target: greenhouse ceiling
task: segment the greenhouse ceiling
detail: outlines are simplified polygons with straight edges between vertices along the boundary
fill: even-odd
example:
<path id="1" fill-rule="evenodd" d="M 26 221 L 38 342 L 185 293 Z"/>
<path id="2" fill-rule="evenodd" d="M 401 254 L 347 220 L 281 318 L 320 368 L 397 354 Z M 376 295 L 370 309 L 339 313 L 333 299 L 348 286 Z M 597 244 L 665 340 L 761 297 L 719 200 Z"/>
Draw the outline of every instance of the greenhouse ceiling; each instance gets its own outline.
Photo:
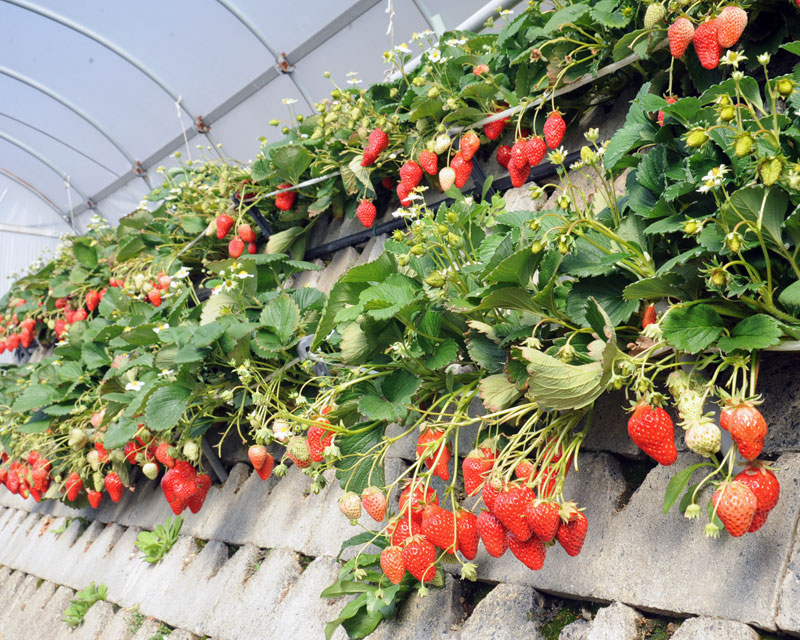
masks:
<path id="1" fill-rule="evenodd" d="M 307 114 L 313 102 L 326 96 L 333 86 L 322 74 L 330 70 L 331 79 L 343 84 L 354 70 L 366 87 L 386 74 L 381 53 L 426 29 L 438 32 L 459 27 L 478 30 L 487 17 L 520 1 L 486 0 L 303 0 L 295 4 L 244 0 L 173 0 L 169 2 L 109 3 L 100 1 L 0 0 L 0 18 L 6 35 L 0 46 L 0 228 L 5 241 L 0 256 L 0 293 L 7 289 L 7 274 L 32 262 L 45 246 L 55 246 L 59 234 L 83 230 L 94 212 L 113 223 L 134 209 L 159 178 L 155 168 L 171 164 L 173 153 L 248 163 L 258 152 L 260 136 L 280 137 L 279 130 L 266 124 L 271 118 L 290 119 L 290 109 Z"/>

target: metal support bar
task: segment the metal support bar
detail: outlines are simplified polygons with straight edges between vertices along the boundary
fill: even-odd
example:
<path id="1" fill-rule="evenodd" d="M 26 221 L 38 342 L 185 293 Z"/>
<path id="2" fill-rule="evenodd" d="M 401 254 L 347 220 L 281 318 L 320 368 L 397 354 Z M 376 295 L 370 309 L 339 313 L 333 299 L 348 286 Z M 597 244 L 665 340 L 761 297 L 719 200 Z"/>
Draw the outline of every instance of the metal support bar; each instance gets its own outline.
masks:
<path id="1" fill-rule="evenodd" d="M 273 49 L 260 29 L 229 0 L 216 0 L 221 5 L 239 21 L 269 52 L 273 57 L 281 72 L 285 73 L 290 79 L 302 96 L 309 108 L 313 110 L 313 101 L 308 93 L 300 83 L 293 71 L 287 68 L 288 60 L 284 54 L 280 54 L 274 49 Z"/>
<path id="2" fill-rule="evenodd" d="M 221 461 L 205 436 L 203 436 L 201 440 L 201 448 L 212 469 L 220 482 L 223 483 L 227 480 L 228 475 Z"/>
<path id="3" fill-rule="evenodd" d="M 63 215 L 57 205 L 40 191 L 8 170 L 0 168 L 0 174 L 1 174 L 10 179 L 33 194 L 55 211 L 59 216 Z"/>
<path id="4" fill-rule="evenodd" d="M 46 228 L 40 228 L 24 226 L 12 225 L 0 223 L 0 233 L 14 233 L 18 234 L 56 238 L 60 238 L 62 234 L 52 229 Z"/>
<path id="5" fill-rule="evenodd" d="M 181 107 L 193 124 L 202 123 L 202 117 L 194 114 L 183 102 L 180 96 L 167 85 L 165 81 L 143 63 L 136 59 L 125 50 L 97 33 L 80 24 L 75 22 L 68 18 L 24 0 L 1 0 L 7 3 L 22 9 L 29 11 L 72 30 L 79 34 L 92 40 L 127 62 L 157 85 L 175 102 L 179 103 Z M 209 142 L 214 146 L 213 140 L 208 136 Z"/>
<path id="6" fill-rule="evenodd" d="M 115 171 L 105 165 L 82 151 L 58 137 L 51 134 L 31 124 L 4 112 L 0 112 L 0 116 L 7 118 L 17 123 L 33 130 L 55 141 L 73 151 L 114 176 L 118 175 Z"/>

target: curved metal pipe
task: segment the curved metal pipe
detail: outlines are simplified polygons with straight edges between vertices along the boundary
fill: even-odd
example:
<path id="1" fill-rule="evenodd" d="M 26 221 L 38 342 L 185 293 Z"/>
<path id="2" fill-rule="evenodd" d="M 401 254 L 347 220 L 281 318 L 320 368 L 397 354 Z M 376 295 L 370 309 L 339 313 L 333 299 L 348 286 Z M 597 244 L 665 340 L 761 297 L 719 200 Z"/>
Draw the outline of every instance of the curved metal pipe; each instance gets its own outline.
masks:
<path id="1" fill-rule="evenodd" d="M 99 167 L 112 174 L 113 176 L 118 177 L 117 173 L 97 160 L 65 141 L 29 123 L 4 112 L 0 112 L 0 116 L 7 118 L 19 124 L 29 128 L 57 142 L 90 161 Z"/>
<path id="2" fill-rule="evenodd" d="M 30 184 L 6 169 L 0 168 L 0 174 L 8 178 L 33 194 L 41 200 L 61 216 L 64 215 L 57 205 L 41 192 Z"/>
<path id="3" fill-rule="evenodd" d="M 144 64 L 132 56 L 128 52 L 99 34 L 80 24 L 66 17 L 24 0 L 1 0 L 7 3 L 22 9 L 29 11 L 72 30 L 79 34 L 92 40 L 124 60 L 146 76 L 160 88 L 183 110 L 193 123 L 197 123 L 197 117 L 183 102 L 182 98 L 168 86 L 166 82 Z M 210 135 L 206 131 L 205 134 L 212 147 L 217 148 Z"/>
<path id="4" fill-rule="evenodd" d="M 46 86 L 26 76 L 4 66 L 0 66 L 0 74 L 5 75 L 25 84 L 43 93 L 63 105 L 89 124 L 100 133 L 130 162 L 132 167 L 135 163 L 135 159 L 119 142 L 87 113 L 82 109 L 70 101 Z"/>

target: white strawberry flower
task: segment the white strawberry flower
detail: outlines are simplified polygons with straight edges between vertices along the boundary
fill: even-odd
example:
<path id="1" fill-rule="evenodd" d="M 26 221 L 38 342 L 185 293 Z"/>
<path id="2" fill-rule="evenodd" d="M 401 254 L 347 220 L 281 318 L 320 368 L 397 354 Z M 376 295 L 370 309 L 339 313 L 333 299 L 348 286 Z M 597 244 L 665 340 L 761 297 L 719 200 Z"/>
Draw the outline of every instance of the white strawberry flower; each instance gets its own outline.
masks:
<path id="1" fill-rule="evenodd" d="M 128 382 L 125 387 L 125 391 L 133 391 L 137 392 L 141 390 L 144 386 L 144 382 L 136 380 Z"/>

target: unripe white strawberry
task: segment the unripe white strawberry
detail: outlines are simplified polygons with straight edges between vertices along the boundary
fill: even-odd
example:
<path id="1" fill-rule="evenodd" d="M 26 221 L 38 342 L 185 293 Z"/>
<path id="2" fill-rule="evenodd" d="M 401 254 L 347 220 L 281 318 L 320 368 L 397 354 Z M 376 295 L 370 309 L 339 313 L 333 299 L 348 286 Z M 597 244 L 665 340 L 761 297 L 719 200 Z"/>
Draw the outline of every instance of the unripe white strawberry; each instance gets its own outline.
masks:
<path id="1" fill-rule="evenodd" d="M 339 507 L 342 513 L 351 521 L 357 520 L 361 517 L 362 511 L 362 505 L 360 496 L 353 492 L 347 491 L 339 500 Z"/>
<path id="2" fill-rule="evenodd" d="M 454 170 L 450 166 L 442 168 L 439 172 L 439 180 L 441 187 L 443 191 L 447 191 L 455 182 L 456 175 Z"/>
<path id="3" fill-rule="evenodd" d="M 451 145 L 451 141 L 448 135 L 444 134 L 440 134 L 434 141 L 433 152 L 439 155 L 447 151 Z"/>
<path id="4" fill-rule="evenodd" d="M 704 457 L 710 457 L 718 452 L 721 447 L 721 432 L 718 426 L 709 420 L 705 419 L 693 424 L 685 433 L 685 441 L 688 448 L 695 453 Z"/>

